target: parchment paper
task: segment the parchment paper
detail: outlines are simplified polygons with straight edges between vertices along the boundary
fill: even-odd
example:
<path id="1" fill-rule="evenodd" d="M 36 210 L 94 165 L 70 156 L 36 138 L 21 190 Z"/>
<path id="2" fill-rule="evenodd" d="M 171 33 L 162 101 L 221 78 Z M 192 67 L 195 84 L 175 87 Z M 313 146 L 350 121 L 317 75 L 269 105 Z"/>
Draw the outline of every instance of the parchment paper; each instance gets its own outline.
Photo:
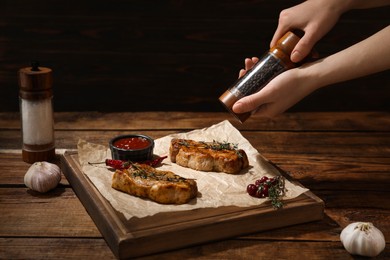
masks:
<path id="1" fill-rule="evenodd" d="M 88 162 L 104 162 L 106 158 L 111 158 L 111 152 L 107 146 L 90 143 L 84 140 L 79 140 L 78 147 L 79 160 L 83 171 L 100 192 L 111 204 L 116 210 L 122 213 L 126 218 L 151 216 L 160 212 L 187 211 L 199 208 L 206 208 L 228 206 L 248 207 L 261 204 L 267 200 L 252 197 L 247 194 L 246 189 L 247 185 L 251 183 L 265 175 L 271 177 L 280 174 L 241 134 L 241 133 L 226 120 L 210 127 L 185 133 L 174 134 L 155 140 L 155 145 L 154 154 L 161 156 L 168 155 L 169 151 L 170 142 L 172 138 L 185 138 L 200 141 L 212 142 L 214 140 L 220 142 L 226 142 L 237 144 L 239 149 L 244 149 L 248 156 L 250 167 L 241 171 L 239 175 L 234 175 L 217 172 L 202 172 L 183 167 L 171 162 L 169 156 L 158 169 L 167 170 L 186 178 L 196 179 L 199 192 L 198 197 L 187 204 L 181 205 L 162 205 L 149 200 L 140 198 L 115 190 L 111 186 L 113 172 L 103 165 L 89 165 Z M 287 193 L 283 199 L 285 200 L 294 198 L 308 190 L 286 180 Z"/>

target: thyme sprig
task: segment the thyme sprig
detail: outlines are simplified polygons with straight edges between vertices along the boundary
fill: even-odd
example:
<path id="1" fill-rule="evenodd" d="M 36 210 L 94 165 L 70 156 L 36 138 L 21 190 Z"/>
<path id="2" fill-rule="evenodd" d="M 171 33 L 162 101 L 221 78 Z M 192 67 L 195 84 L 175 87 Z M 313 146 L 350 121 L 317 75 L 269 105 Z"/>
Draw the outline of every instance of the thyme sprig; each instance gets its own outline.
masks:
<path id="1" fill-rule="evenodd" d="M 237 150 L 238 148 L 238 144 L 234 144 L 224 141 L 225 142 L 220 142 L 213 140 L 213 142 L 212 143 L 208 143 L 202 142 L 201 143 L 205 144 L 205 145 L 208 149 L 217 150 Z"/>
<path id="2" fill-rule="evenodd" d="M 282 197 L 285 195 L 286 191 L 285 185 L 285 181 L 284 177 L 279 175 L 275 177 L 270 178 L 266 176 L 261 177 L 260 179 L 256 180 L 254 184 L 249 184 L 247 187 L 247 191 L 249 195 L 254 197 L 261 198 L 268 198 L 271 202 L 272 206 L 276 209 L 279 209 L 283 207 Z"/>
<path id="3" fill-rule="evenodd" d="M 236 144 L 230 143 L 226 141 L 222 142 L 220 142 L 213 140 L 213 142 L 209 144 L 209 148 L 213 150 L 218 150 L 216 151 L 225 150 L 230 150 L 235 151 L 235 152 L 239 158 L 242 158 L 243 156 L 239 149 L 238 148 L 238 144 Z"/>
<path id="4" fill-rule="evenodd" d="M 128 172 L 134 177 L 139 177 L 143 179 L 151 178 L 152 179 L 165 181 L 174 182 L 179 182 L 189 180 L 187 179 L 177 175 L 172 174 L 172 176 L 169 176 L 165 174 L 156 174 L 156 173 L 152 171 L 148 171 L 145 169 L 140 167 L 135 163 L 130 162 L 130 167 L 134 169 L 135 170 Z"/>
<path id="5" fill-rule="evenodd" d="M 200 146 L 193 145 L 195 147 L 203 149 L 210 149 L 216 151 L 228 150 L 235 151 L 238 157 L 240 158 L 244 157 L 243 156 L 238 148 L 238 144 L 234 144 L 226 141 L 221 142 L 214 140 L 212 141 L 214 142 L 202 142 L 204 141 L 198 142 L 202 145 Z M 182 140 L 178 143 L 188 148 L 192 145 L 191 144 L 185 140 Z"/>
<path id="6" fill-rule="evenodd" d="M 284 177 L 280 176 L 276 176 L 278 177 L 275 177 L 275 184 L 271 185 L 269 188 L 268 192 L 270 201 L 271 201 L 271 205 L 276 209 L 278 209 L 282 208 L 284 204 L 283 203 L 282 198 L 285 194 L 286 190 L 285 185 L 285 181 Z"/>

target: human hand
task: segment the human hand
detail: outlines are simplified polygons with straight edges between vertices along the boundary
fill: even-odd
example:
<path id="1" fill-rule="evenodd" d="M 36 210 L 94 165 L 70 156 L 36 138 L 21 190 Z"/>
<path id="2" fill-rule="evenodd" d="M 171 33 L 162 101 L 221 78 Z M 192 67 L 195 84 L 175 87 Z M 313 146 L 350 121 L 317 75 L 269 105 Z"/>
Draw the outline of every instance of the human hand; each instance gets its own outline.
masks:
<path id="1" fill-rule="evenodd" d="M 251 69 L 254 65 L 255 64 L 259 61 L 259 58 L 255 57 L 250 58 L 246 58 L 245 61 L 245 69 L 241 69 L 239 72 L 239 78 L 240 78 L 246 74 L 247 70 Z"/>
<path id="2" fill-rule="evenodd" d="M 314 46 L 336 23 L 341 15 L 346 9 L 344 1 L 336 0 L 309 0 L 285 10 L 280 13 L 278 26 L 270 43 L 270 47 L 274 46 L 276 43 L 287 31 L 297 29 L 301 30 L 305 33 L 293 50 L 290 58 L 293 62 L 297 63 L 301 61 L 310 53 Z"/>
<path id="3" fill-rule="evenodd" d="M 282 113 L 305 97 L 317 88 L 315 81 L 310 80 L 310 78 L 305 78 L 300 68 L 296 68 L 284 72 L 273 79 L 262 89 L 256 93 L 242 98 L 235 103 L 232 108 L 234 112 L 239 114 L 251 111 L 256 111 L 256 114 L 266 117 L 273 117 Z M 240 70 L 240 78 L 259 60 L 255 57 L 251 59 L 247 58 L 245 61 L 245 69 Z"/>

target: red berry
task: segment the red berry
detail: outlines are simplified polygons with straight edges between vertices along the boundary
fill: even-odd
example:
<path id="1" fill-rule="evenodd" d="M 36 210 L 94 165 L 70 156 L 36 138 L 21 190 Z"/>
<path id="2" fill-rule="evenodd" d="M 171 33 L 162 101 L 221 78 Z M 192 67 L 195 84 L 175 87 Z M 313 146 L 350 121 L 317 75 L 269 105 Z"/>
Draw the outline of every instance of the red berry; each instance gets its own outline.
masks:
<path id="1" fill-rule="evenodd" d="M 255 185 L 260 186 L 262 183 L 260 179 L 259 179 L 255 181 Z"/>
<path id="2" fill-rule="evenodd" d="M 252 196 L 255 196 L 258 189 L 259 188 L 255 186 L 257 185 L 251 184 L 250 183 L 247 187 L 247 193 Z"/>
<path id="3" fill-rule="evenodd" d="M 260 198 L 264 198 L 269 196 L 269 187 L 270 187 L 277 184 L 278 180 L 278 178 L 273 177 L 269 178 L 266 176 L 264 176 L 259 179 L 255 181 L 255 184 L 249 184 L 247 187 L 247 191 L 249 195 Z"/>
<path id="4" fill-rule="evenodd" d="M 262 183 L 266 182 L 269 178 L 266 176 L 264 176 L 260 179 L 261 183 Z"/>
<path id="5" fill-rule="evenodd" d="M 264 193 L 264 197 L 268 197 L 268 191 L 269 189 L 267 185 L 264 185 L 263 189 L 262 190 L 263 195 Z"/>
<path id="6" fill-rule="evenodd" d="M 265 195 L 262 190 L 263 189 L 259 189 L 258 191 L 257 189 L 256 196 L 256 197 L 260 198 L 264 198 L 265 196 Z"/>

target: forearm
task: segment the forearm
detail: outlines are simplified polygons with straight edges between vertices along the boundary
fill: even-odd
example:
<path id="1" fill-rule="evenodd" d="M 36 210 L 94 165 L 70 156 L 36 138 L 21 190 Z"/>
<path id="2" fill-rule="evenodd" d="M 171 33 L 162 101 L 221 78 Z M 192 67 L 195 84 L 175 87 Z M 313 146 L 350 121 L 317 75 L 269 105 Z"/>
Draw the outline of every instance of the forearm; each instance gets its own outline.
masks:
<path id="1" fill-rule="evenodd" d="M 320 4 L 325 8 L 329 8 L 329 10 L 332 10 L 336 12 L 340 15 L 350 10 L 355 9 L 366 9 L 390 5 L 390 0 L 318 0 L 323 2 Z"/>
<path id="2" fill-rule="evenodd" d="M 383 6 L 390 5 L 390 0 L 347 0 L 349 1 L 344 1 L 348 3 L 347 4 L 349 10 L 354 9 L 362 9 L 379 7 Z"/>
<path id="3" fill-rule="evenodd" d="M 390 69 L 390 25 L 372 36 L 348 48 L 330 56 L 313 63 L 303 66 L 301 72 L 304 79 L 312 80 L 314 88 L 318 88 L 332 84 L 357 78 L 389 69 Z"/>

